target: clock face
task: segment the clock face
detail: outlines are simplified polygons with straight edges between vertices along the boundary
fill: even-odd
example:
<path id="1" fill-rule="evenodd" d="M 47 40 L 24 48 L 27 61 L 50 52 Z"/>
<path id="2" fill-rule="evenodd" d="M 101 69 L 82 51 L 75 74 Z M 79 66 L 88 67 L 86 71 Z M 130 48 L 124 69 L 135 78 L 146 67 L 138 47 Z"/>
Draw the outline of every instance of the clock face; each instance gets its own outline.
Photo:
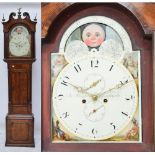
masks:
<path id="1" fill-rule="evenodd" d="M 133 78 L 129 72 L 124 66 L 119 63 L 117 63 L 110 59 L 105 59 L 101 57 L 88 57 L 76 61 L 67 65 L 58 76 L 53 88 L 53 108 L 56 115 L 59 120 L 66 129 L 71 133 L 76 136 L 85 140 L 103 140 L 112 137 L 124 129 L 132 119 L 137 107 L 137 90 L 136 85 Z"/>
<path id="2" fill-rule="evenodd" d="M 25 56 L 30 56 L 30 35 L 27 29 L 23 26 L 17 26 L 13 28 L 10 34 L 9 45 L 9 49 L 11 56 L 18 56 L 16 57 Z"/>

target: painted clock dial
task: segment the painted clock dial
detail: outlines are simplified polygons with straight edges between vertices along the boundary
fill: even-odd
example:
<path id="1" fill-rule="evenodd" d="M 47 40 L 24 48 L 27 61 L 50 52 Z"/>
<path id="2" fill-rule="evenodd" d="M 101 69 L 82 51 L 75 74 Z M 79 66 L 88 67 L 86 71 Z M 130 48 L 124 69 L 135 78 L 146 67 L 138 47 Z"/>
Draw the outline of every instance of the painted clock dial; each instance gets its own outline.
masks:
<path id="1" fill-rule="evenodd" d="M 30 35 L 27 29 L 23 26 L 15 26 L 12 30 L 10 34 L 9 45 L 9 50 L 11 55 L 14 56 L 20 57 L 23 56 L 30 56 Z"/>
<path id="2" fill-rule="evenodd" d="M 106 59 L 101 57 L 88 57 L 76 61 L 67 65 L 58 76 L 53 88 L 53 108 L 56 115 L 64 127 L 71 133 L 76 136 L 85 140 L 103 140 L 112 137 L 124 129 L 128 124 L 131 120 L 136 110 L 138 97 L 136 85 L 133 78 L 127 69 L 122 65 L 110 59 Z"/>

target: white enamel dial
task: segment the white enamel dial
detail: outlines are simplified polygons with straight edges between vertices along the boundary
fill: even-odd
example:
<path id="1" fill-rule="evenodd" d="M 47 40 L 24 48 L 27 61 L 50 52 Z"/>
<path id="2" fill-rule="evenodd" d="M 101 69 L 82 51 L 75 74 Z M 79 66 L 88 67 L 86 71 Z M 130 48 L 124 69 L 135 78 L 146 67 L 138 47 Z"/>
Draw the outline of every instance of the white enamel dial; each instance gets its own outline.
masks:
<path id="1" fill-rule="evenodd" d="M 9 47 L 9 48 L 11 55 L 19 57 L 20 56 L 28 56 L 30 53 L 30 49 L 29 34 L 26 28 L 22 26 L 16 26 L 12 31 L 10 36 Z"/>
<path id="2" fill-rule="evenodd" d="M 77 136 L 85 140 L 103 140 L 109 138 L 113 136 L 125 128 L 125 127 L 131 120 L 135 112 L 137 105 L 137 90 L 136 85 L 133 78 L 127 69 L 121 64 L 117 63 L 110 59 L 105 59 L 101 57 L 91 57 L 81 59 L 67 65 L 59 75 L 54 85 L 53 92 L 53 107 L 56 115 L 62 124 L 68 131 Z"/>

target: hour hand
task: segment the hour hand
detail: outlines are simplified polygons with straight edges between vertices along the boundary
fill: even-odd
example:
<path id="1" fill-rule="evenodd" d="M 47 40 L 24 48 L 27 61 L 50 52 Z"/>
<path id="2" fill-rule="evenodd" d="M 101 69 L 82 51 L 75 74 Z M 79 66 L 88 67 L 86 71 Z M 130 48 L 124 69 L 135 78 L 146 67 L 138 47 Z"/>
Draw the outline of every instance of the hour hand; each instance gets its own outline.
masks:
<path id="1" fill-rule="evenodd" d="M 78 93 L 79 92 L 85 91 L 84 90 L 82 87 L 74 85 L 75 84 L 69 83 L 68 84 L 70 85 L 76 89 L 77 89 Z"/>
<path id="2" fill-rule="evenodd" d="M 98 80 L 94 82 L 87 88 L 84 90 L 86 91 L 94 87 L 100 82 L 101 82 L 101 79 Z"/>
<path id="3" fill-rule="evenodd" d="M 70 85 L 75 88 L 78 92 L 86 94 L 92 98 L 93 95 L 89 93 L 83 88 L 79 86 L 77 86 L 71 83 L 67 83 Z"/>

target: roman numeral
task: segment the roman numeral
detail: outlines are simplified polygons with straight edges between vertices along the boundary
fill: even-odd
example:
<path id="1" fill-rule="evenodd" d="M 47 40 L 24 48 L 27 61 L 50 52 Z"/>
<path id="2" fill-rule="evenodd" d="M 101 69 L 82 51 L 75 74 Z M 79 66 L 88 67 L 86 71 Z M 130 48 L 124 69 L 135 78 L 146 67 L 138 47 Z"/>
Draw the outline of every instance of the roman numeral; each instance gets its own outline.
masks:
<path id="1" fill-rule="evenodd" d="M 112 128 L 115 130 L 116 129 L 116 126 L 112 123 L 109 124 L 114 127 Z M 114 133 L 116 132 L 114 130 Z"/>
<path id="2" fill-rule="evenodd" d="M 63 94 L 59 94 L 58 96 L 58 100 L 63 100 L 61 99 L 65 96 Z"/>
<path id="3" fill-rule="evenodd" d="M 98 133 L 98 131 L 93 128 L 92 131 L 93 136 L 94 135 Z"/>
<path id="4" fill-rule="evenodd" d="M 79 127 L 82 126 L 82 123 L 78 123 Z M 78 127 L 77 127 L 74 132 L 76 133 L 78 129 Z"/>
<path id="5" fill-rule="evenodd" d="M 61 84 L 65 86 L 68 86 L 68 83 L 65 81 L 69 79 L 70 78 L 66 76 L 65 75 L 64 80 L 62 80 Z"/>
<path id="6" fill-rule="evenodd" d="M 123 86 L 124 83 L 121 81 L 120 82 Z"/>
<path id="7" fill-rule="evenodd" d="M 130 81 L 127 80 L 123 82 L 121 81 L 119 82 L 123 85 L 126 84 Z"/>
<path id="8" fill-rule="evenodd" d="M 112 65 L 109 70 L 110 72 L 112 70 L 113 66 L 114 65 Z"/>
<path id="9" fill-rule="evenodd" d="M 128 83 L 130 81 L 126 80 L 125 83 Z"/>
<path id="10" fill-rule="evenodd" d="M 126 81 L 122 82 L 124 81 L 120 81 L 121 85 L 120 83 L 120 86 L 117 87 L 120 87 L 127 84 L 128 83 L 130 82 L 127 80 Z"/>
<path id="11" fill-rule="evenodd" d="M 98 132 L 94 127 L 91 131 L 94 137 L 93 138 L 95 139 Z"/>
<path id="12" fill-rule="evenodd" d="M 74 132 L 76 133 L 78 129 L 77 127 Z"/>
<path id="13" fill-rule="evenodd" d="M 81 67 L 77 64 L 78 65 L 74 66 L 74 68 L 76 71 L 77 72 L 81 71 Z"/>
<path id="14" fill-rule="evenodd" d="M 124 98 L 127 100 L 131 100 L 135 98 L 132 94 L 129 98 Z"/>
<path id="15" fill-rule="evenodd" d="M 61 115 L 63 116 L 59 118 L 63 118 L 63 119 L 68 117 L 70 115 L 68 114 L 70 113 L 66 112 Z"/>
<path id="16" fill-rule="evenodd" d="M 60 83 L 66 86 L 68 86 L 66 80 L 65 82 L 64 80 Z"/>
<path id="17" fill-rule="evenodd" d="M 97 68 L 99 63 L 99 61 L 97 60 L 91 60 L 91 67 L 93 68 Z"/>
<path id="18" fill-rule="evenodd" d="M 128 114 L 124 112 L 121 112 L 123 115 L 128 116 Z"/>

